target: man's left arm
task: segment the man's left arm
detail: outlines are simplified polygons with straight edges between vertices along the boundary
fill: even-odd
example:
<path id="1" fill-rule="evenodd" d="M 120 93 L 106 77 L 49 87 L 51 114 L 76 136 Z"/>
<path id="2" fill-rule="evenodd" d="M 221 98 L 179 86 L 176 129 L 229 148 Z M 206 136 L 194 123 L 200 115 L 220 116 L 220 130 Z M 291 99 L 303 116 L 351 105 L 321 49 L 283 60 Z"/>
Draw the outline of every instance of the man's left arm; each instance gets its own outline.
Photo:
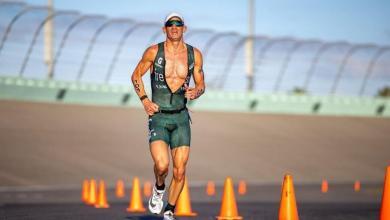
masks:
<path id="1" fill-rule="evenodd" d="M 195 62 L 193 75 L 195 84 L 195 88 L 188 88 L 185 94 L 185 97 L 190 99 L 191 100 L 199 98 L 205 91 L 205 87 L 203 67 L 203 60 L 201 52 L 198 49 L 194 48 Z"/>

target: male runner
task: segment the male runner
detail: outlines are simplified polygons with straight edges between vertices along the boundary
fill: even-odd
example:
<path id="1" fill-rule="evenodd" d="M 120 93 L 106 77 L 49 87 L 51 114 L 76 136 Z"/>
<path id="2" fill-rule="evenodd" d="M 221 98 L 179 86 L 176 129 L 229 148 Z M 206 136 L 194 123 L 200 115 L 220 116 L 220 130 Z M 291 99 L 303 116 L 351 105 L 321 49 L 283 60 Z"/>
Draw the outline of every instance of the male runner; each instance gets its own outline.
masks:
<path id="1" fill-rule="evenodd" d="M 183 17 L 179 14 L 175 13 L 171 13 L 166 17 L 163 30 L 166 35 L 166 41 L 147 48 L 131 77 L 135 90 L 139 97 L 149 118 L 149 141 L 151 154 L 154 161 L 154 170 L 156 182 L 153 188 L 153 192 L 148 205 L 150 212 L 158 214 L 163 210 L 163 203 L 162 199 L 165 191 L 165 179 L 167 175 L 170 161 L 168 147 L 170 148 L 173 164 L 173 177 L 170 184 L 168 194 L 168 201 L 164 211 L 164 220 L 174 220 L 174 215 L 175 205 L 184 185 L 186 166 L 189 157 L 191 133 L 190 126 L 190 119 L 188 111 L 186 107 L 187 99 L 194 100 L 203 94 L 205 90 L 204 75 L 202 67 L 203 64 L 201 52 L 197 49 L 185 43 L 183 39 L 183 34 L 186 30 Z M 152 97 L 151 101 L 145 92 L 142 77 L 148 70 L 150 70 L 151 76 Z M 195 83 L 195 87 L 190 89 L 189 84 L 191 76 L 193 76 Z"/>

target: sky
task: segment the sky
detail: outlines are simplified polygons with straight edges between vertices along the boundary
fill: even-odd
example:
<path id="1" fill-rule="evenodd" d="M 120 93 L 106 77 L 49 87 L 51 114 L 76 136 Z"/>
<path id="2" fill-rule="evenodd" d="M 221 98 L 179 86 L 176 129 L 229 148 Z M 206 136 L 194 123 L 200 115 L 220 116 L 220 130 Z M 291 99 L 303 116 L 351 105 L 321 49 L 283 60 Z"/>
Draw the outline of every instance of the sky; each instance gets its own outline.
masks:
<path id="1" fill-rule="evenodd" d="M 289 36 L 301 39 L 316 39 L 324 41 L 345 41 L 362 44 L 376 44 L 382 46 L 390 46 L 390 0 L 263 0 L 255 0 L 255 35 L 264 35 L 272 37 L 282 37 Z M 168 13 L 174 11 L 182 14 L 189 29 L 210 29 L 220 32 L 229 32 L 233 31 L 243 35 L 248 35 L 248 0 L 141 0 L 53 0 L 55 9 L 66 10 L 76 10 L 85 14 L 100 14 L 115 18 L 122 17 L 131 18 L 138 21 L 144 21 L 161 22 Z M 46 5 L 48 0 L 25 0 L 26 4 L 37 5 Z"/>

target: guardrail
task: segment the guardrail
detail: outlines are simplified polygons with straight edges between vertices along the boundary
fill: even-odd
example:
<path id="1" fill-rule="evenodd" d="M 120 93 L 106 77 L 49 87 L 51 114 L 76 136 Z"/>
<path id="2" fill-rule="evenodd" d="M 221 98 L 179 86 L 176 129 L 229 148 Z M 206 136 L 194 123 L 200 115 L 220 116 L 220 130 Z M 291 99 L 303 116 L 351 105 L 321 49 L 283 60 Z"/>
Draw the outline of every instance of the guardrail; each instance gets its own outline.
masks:
<path id="1" fill-rule="evenodd" d="M 241 112 L 264 113 L 289 114 L 328 115 L 353 116 L 386 117 L 390 117 L 390 99 L 379 98 L 359 97 L 321 96 L 296 95 L 282 94 L 266 94 L 239 92 L 232 92 L 212 91 L 208 90 L 199 100 L 189 102 L 190 108 L 195 110 L 216 111 Z M 69 82 L 48 80 L 30 79 L 15 77 L 0 77 L 0 99 L 59 103 L 113 106 L 136 107 L 141 107 L 140 101 L 129 83 L 129 86 L 85 83 L 79 82 Z"/>

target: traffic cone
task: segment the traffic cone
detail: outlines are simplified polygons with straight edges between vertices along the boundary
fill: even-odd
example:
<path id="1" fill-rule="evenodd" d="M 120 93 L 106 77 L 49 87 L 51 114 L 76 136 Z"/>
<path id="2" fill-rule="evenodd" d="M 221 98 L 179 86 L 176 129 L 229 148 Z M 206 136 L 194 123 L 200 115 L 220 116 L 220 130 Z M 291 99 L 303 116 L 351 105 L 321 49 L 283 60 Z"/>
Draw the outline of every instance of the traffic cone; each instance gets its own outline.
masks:
<path id="1" fill-rule="evenodd" d="M 280 204 L 279 213 L 279 220 L 299 220 L 296 203 L 294 188 L 293 183 L 293 179 L 291 175 L 285 175 L 282 188 L 281 200 Z"/>
<path id="2" fill-rule="evenodd" d="M 143 190 L 144 196 L 148 198 L 149 197 L 151 196 L 152 190 L 152 186 L 151 182 L 147 181 L 144 183 Z"/>
<path id="3" fill-rule="evenodd" d="M 359 192 L 361 188 L 361 184 L 360 181 L 355 181 L 354 186 L 354 190 L 355 192 Z"/>
<path id="4" fill-rule="evenodd" d="M 380 213 L 380 220 L 389 220 L 390 218 L 390 166 L 387 166 L 383 190 L 382 201 Z"/>
<path id="5" fill-rule="evenodd" d="M 140 189 L 140 183 L 138 177 L 135 177 L 133 180 L 132 190 L 131 199 L 129 206 L 127 209 L 128 212 L 145 212 L 145 209 L 142 202 L 142 195 Z"/>
<path id="6" fill-rule="evenodd" d="M 190 195 L 187 182 L 187 178 L 185 178 L 184 183 L 183 189 L 182 190 L 177 201 L 176 206 L 175 215 L 178 216 L 197 216 L 197 213 L 192 212 L 190 199 Z"/>
<path id="7" fill-rule="evenodd" d="M 86 178 L 83 182 L 82 189 L 82 201 L 85 203 L 87 203 L 89 198 L 89 182 Z"/>
<path id="8" fill-rule="evenodd" d="M 208 181 L 206 189 L 206 192 L 208 196 L 214 196 L 215 194 L 215 183 L 212 181 Z"/>
<path id="9" fill-rule="evenodd" d="M 224 191 L 222 199 L 222 203 L 220 213 L 217 217 L 218 220 L 238 220 L 243 219 L 242 217 L 238 215 L 238 211 L 235 198 L 234 191 L 233 183 L 231 177 L 227 177 L 224 184 Z"/>
<path id="10" fill-rule="evenodd" d="M 89 188 L 89 197 L 88 202 L 87 204 L 91 205 L 95 205 L 96 201 L 97 188 L 97 184 L 95 179 L 91 179 L 90 181 Z"/>
<path id="11" fill-rule="evenodd" d="M 323 193 L 327 193 L 328 191 L 328 182 L 325 178 L 322 182 L 321 188 L 321 192 Z"/>
<path id="12" fill-rule="evenodd" d="M 110 206 L 107 203 L 106 193 L 106 189 L 104 180 L 100 180 L 99 183 L 99 188 L 97 201 L 95 205 L 95 208 L 107 208 Z"/>
<path id="13" fill-rule="evenodd" d="M 240 182 L 239 180 L 238 190 L 238 194 L 241 195 L 245 195 L 247 191 L 247 186 L 245 181 L 241 180 Z"/>
<path id="14" fill-rule="evenodd" d="M 119 198 L 123 198 L 125 195 L 125 189 L 123 180 L 118 180 L 116 184 L 116 197 Z"/>

